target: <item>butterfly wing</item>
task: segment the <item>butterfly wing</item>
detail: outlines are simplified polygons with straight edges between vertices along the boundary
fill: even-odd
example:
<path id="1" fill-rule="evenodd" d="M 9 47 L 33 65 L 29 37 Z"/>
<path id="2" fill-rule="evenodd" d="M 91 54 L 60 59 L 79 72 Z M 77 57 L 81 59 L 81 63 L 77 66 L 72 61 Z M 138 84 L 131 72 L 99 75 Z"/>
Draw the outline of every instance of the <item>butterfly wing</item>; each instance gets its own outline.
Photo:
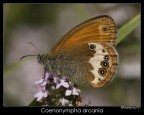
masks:
<path id="1" fill-rule="evenodd" d="M 93 87 L 98 88 L 96 87 L 101 87 L 103 86 L 110 81 L 116 72 L 118 65 L 118 55 L 116 49 L 115 51 L 116 37 L 117 31 L 116 26 L 113 20 L 113 19 L 108 16 L 99 16 L 101 17 L 96 17 L 89 20 L 77 26 L 69 32 L 57 43 L 55 47 L 51 50 L 50 55 L 54 57 L 57 57 L 57 62 L 59 66 L 58 71 L 62 74 L 70 77 L 70 79 L 76 83 L 80 81 L 83 82 L 87 82 Z"/>
<path id="2" fill-rule="evenodd" d="M 102 87 L 105 85 L 112 79 L 116 72 L 118 65 L 118 55 L 114 47 L 108 44 L 109 43 L 105 43 L 93 41 L 91 42 L 83 42 L 71 47 L 71 49 L 65 49 L 59 52 L 59 53 L 57 56 L 57 64 L 59 65 L 59 69 L 53 69 L 56 70 L 56 74 L 58 72 L 63 76 L 68 76 L 73 83 L 78 84 L 90 84 L 93 88 Z M 92 49 L 91 45 L 95 47 Z"/>
<path id="3" fill-rule="evenodd" d="M 97 87 L 102 87 L 108 83 L 110 82 L 110 81 L 116 73 L 117 71 L 118 65 L 119 63 L 118 54 L 116 50 L 113 46 L 106 43 L 92 42 L 88 43 L 90 45 L 94 45 L 95 47 L 95 49 L 93 49 L 95 52 L 93 56 L 94 57 L 91 57 L 89 61 L 90 65 L 94 68 L 91 70 L 90 71 L 92 72 L 92 76 L 90 77 L 93 79 L 89 79 L 89 77 L 87 77 L 87 81 L 88 81 L 90 85 L 96 88 Z"/>
<path id="4" fill-rule="evenodd" d="M 117 31 L 116 25 L 112 18 L 108 16 L 104 15 L 105 16 L 101 16 L 95 17 L 82 23 L 74 28 L 65 35 L 63 37 L 53 48 L 51 51 L 51 53 L 52 55 L 58 53 L 60 49 L 61 50 L 69 48 L 77 43 L 81 42 L 92 41 L 103 42 L 111 44 L 113 46 L 115 46 L 116 41 L 116 37 Z"/>

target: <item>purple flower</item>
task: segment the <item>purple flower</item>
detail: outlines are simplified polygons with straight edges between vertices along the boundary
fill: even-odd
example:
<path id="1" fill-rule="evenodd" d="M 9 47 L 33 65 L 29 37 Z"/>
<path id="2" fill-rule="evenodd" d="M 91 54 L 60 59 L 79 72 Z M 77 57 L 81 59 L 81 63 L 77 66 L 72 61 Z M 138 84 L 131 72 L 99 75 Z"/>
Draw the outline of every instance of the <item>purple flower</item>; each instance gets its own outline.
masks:
<path id="1" fill-rule="evenodd" d="M 36 84 L 41 84 L 42 83 L 44 79 L 41 79 L 35 82 L 33 83 Z"/>
<path id="2" fill-rule="evenodd" d="M 49 80 L 48 82 L 49 73 L 46 73 L 46 75 L 44 79 L 41 79 L 35 82 L 34 83 L 34 84 L 38 84 L 39 90 L 39 92 L 38 92 L 33 96 L 38 99 L 36 100 L 39 101 L 44 98 L 48 96 L 48 91 L 46 91 L 46 88 L 45 90 L 47 83 L 48 85 Z"/>
<path id="3" fill-rule="evenodd" d="M 75 95 L 80 95 L 78 94 L 82 91 L 77 88 L 73 87 L 71 87 L 71 89 L 68 88 L 65 93 L 66 96 Z"/>
<path id="4" fill-rule="evenodd" d="M 49 92 L 53 93 L 52 92 L 52 90 L 59 90 L 60 86 L 61 87 L 67 88 L 63 90 L 65 90 L 65 96 L 75 95 L 79 95 L 80 91 L 81 92 L 78 88 L 74 87 L 74 83 L 73 85 L 69 80 L 68 77 L 64 77 L 62 78 L 58 76 L 54 76 L 52 73 L 46 72 L 43 78 L 35 82 L 34 83 L 34 84 L 38 84 L 39 91 L 33 96 L 35 97 L 37 101 L 39 101 L 47 97 L 48 97 L 49 93 L 50 94 Z M 62 104 L 64 106 L 72 106 L 72 102 L 71 102 L 68 100 L 63 98 L 59 100 Z M 47 88 L 50 87 L 51 87 L 51 89 Z"/>
<path id="5" fill-rule="evenodd" d="M 44 98 L 48 96 L 48 92 L 46 91 L 42 92 L 44 91 L 40 91 L 33 96 L 38 99 L 36 100 L 39 101 Z"/>
<path id="6" fill-rule="evenodd" d="M 69 100 L 62 98 L 64 99 L 60 99 L 60 103 L 61 102 L 63 106 L 72 106 L 69 101 Z"/>
<path id="7" fill-rule="evenodd" d="M 36 84 L 37 84 L 42 87 L 46 86 L 50 81 L 48 79 L 50 76 L 51 78 L 50 73 L 46 72 L 48 73 L 46 73 L 44 78 L 39 80 L 33 83 Z"/>
<path id="8" fill-rule="evenodd" d="M 69 86 L 68 81 L 67 83 L 65 79 L 61 79 L 58 77 L 54 77 L 54 83 L 56 83 L 56 89 L 58 89 L 62 86 L 66 88 L 70 87 Z"/>

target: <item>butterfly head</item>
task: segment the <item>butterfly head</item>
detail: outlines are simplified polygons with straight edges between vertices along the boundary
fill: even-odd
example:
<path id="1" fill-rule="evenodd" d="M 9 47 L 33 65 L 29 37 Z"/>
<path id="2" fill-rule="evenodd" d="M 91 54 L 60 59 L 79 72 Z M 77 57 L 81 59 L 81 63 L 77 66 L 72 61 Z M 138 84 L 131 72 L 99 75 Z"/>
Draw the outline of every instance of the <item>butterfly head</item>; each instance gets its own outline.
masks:
<path id="1" fill-rule="evenodd" d="M 51 64 L 51 60 L 49 55 L 42 54 L 38 54 L 37 57 L 38 63 L 39 63 L 43 66 L 44 66 L 45 69 L 50 70 L 51 70 L 50 64 L 51 66 L 50 62 Z"/>
<path id="2" fill-rule="evenodd" d="M 43 54 L 38 54 L 37 57 L 38 62 L 43 65 L 46 63 L 46 59 L 47 57 Z"/>

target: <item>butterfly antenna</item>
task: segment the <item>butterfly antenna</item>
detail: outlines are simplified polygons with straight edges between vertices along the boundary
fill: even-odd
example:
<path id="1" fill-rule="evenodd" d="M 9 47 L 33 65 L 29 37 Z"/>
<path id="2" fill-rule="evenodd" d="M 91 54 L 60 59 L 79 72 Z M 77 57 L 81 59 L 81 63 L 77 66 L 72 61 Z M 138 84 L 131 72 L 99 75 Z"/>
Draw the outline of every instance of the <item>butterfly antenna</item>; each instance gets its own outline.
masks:
<path id="1" fill-rule="evenodd" d="M 38 56 L 36 55 L 24 55 L 26 56 L 22 56 L 20 59 L 20 60 L 26 57 L 31 56 Z"/>
<path id="2" fill-rule="evenodd" d="M 41 50 L 37 47 L 31 42 L 27 42 L 27 43 L 32 45 L 34 47 L 41 53 Z"/>
<path id="3" fill-rule="evenodd" d="M 40 49 L 35 46 L 32 42 L 28 42 L 26 43 L 30 44 L 34 47 L 41 53 Z M 22 56 L 20 59 L 20 60 L 26 57 L 31 56 L 39 56 L 37 55 L 24 55 L 26 56 Z"/>

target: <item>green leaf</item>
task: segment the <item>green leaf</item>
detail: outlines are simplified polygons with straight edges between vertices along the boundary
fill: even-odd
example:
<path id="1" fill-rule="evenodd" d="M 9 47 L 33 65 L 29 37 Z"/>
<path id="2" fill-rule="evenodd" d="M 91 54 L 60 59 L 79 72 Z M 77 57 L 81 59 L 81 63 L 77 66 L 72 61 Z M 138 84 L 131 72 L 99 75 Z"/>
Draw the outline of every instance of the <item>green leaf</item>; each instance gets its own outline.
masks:
<path id="1" fill-rule="evenodd" d="M 127 37 L 129 33 L 130 34 L 133 30 L 137 29 L 136 28 L 140 23 L 140 19 L 141 15 L 139 14 L 133 18 L 119 29 L 118 33 L 117 44 L 121 42 L 122 40 L 126 38 L 126 35 Z"/>

